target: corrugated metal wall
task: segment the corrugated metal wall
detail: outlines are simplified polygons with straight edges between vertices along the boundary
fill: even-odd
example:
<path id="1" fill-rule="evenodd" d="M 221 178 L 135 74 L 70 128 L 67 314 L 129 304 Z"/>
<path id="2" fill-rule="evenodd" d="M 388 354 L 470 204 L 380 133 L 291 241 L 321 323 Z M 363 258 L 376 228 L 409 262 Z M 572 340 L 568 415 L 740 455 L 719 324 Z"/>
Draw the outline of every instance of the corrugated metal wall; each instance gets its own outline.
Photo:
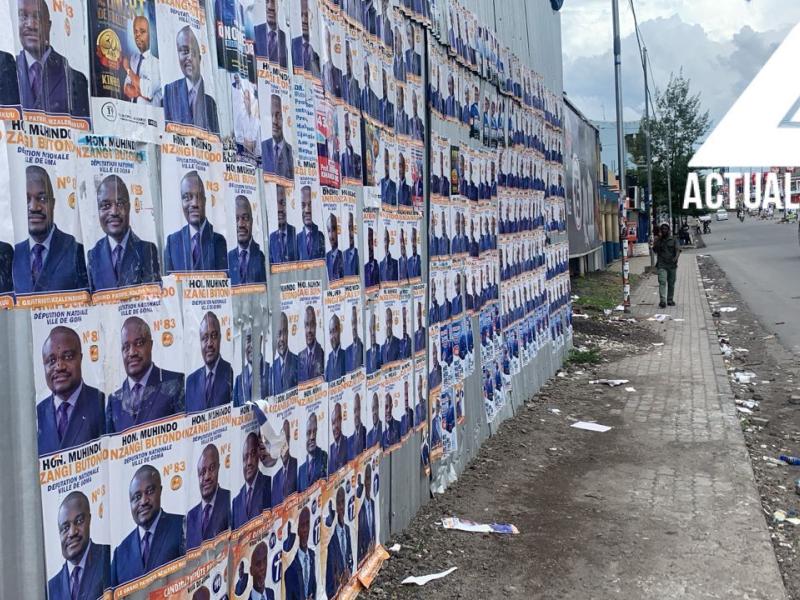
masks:
<path id="1" fill-rule="evenodd" d="M 2 416 L 0 448 L 6 480 L 0 491 L 0 562 L 1 598 L 33 600 L 44 597 L 45 578 L 40 495 L 37 477 L 36 419 L 31 358 L 39 350 L 32 347 L 30 320 L 26 310 L 0 312 L 0 338 L 5 349 L 0 365 L 0 412 Z M 559 98 L 563 92 L 560 15 L 551 9 L 549 0 L 462 0 L 463 4 L 475 12 L 483 23 L 494 23 L 498 37 L 520 57 L 528 57 L 528 65 L 543 75 L 545 83 Z M 545 348 L 513 382 L 512 400 L 490 428 L 486 422 L 481 394 L 479 352 L 474 373 L 464 384 L 467 420 L 458 430 L 459 450 L 457 455 L 434 465 L 432 476 L 439 481 L 461 473 L 485 440 L 503 420 L 510 417 L 555 371 L 562 362 L 567 347 L 557 354 Z M 420 468 L 420 436 L 418 432 L 399 450 L 384 459 L 382 466 L 382 531 L 384 539 L 406 527 L 419 509 L 430 498 L 429 481 Z M 275 319 L 269 308 L 278 305 L 279 283 L 296 279 L 291 273 L 272 275 L 269 298 L 235 300 L 235 318 L 253 322 L 256 330 L 264 318 Z M 304 272 L 301 278 L 324 280 L 323 268 Z M 480 338 L 476 316 L 473 320 L 474 340 Z M 427 232 L 420 239 L 428 240 Z"/>

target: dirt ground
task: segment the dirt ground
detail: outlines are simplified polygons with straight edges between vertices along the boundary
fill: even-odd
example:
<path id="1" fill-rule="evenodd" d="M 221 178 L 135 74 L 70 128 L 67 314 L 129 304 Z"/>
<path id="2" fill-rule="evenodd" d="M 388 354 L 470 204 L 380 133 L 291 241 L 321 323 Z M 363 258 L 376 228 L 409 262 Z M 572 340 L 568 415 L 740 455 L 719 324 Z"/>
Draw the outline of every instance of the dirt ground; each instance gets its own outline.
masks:
<path id="1" fill-rule="evenodd" d="M 715 313 L 715 321 L 720 339 L 730 347 L 732 354 L 726 361 L 732 377 L 736 371 L 749 371 L 757 375 L 750 384 L 733 384 L 734 396 L 741 401 L 755 400 L 758 405 L 751 415 L 741 414 L 741 421 L 761 498 L 764 515 L 771 532 L 771 537 L 789 598 L 800 599 L 800 558 L 797 553 L 800 542 L 800 526 L 777 522 L 773 517 L 776 510 L 786 511 L 787 516 L 800 516 L 800 497 L 796 491 L 795 481 L 800 478 L 800 466 L 777 466 L 765 458 L 776 459 L 780 455 L 800 456 L 800 366 L 774 335 L 770 335 L 753 315 L 712 258 L 700 256 L 699 263 L 706 294 L 712 304 L 717 301 L 719 307 L 736 307 L 736 311 Z M 789 402 L 792 395 L 798 396 L 797 405 Z"/>
<path id="2" fill-rule="evenodd" d="M 653 344 L 661 338 L 645 324 L 611 320 L 599 310 L 593 310 L 591 319 L 575 318 L 574 359 L 490 439 L 464 473 L 446 493 L 435 497 L 416 517 L 409 528 L 386 544 L 400 543 L 401 549 L 386 562 L 371 589 L 360 596 L 369 600 L 393 598 L 422 599 L 532 598 L 545 596 L 548 584 L 563 575 L 566 564 L 581 564 L 581 538 L 600 535 L 581 530 L 581 520 L 604 510 L 602 498 L 590 498 L 588 503 L 575 504 L 567 501 L 566 482 L 587 473 L 607 448 L 614 432 L 604 439 L 591 435 L 578 435 L 569 425 L 576 420 L 593 420 L 602 409 L 604 423 L 614 426 L 615 417 L 609 417 L 609 409 L 622 407 L 619 391 L 605 386 L 588 386 L 588 382 L 612 362 L 628 354 L 653 351 Z M 521 532 L 518 536 L 483 535 L 444 530 L 439 523 L 444 516 L 457 516 L 481 522 L 505 522 L 515 524 Z M 422 587 L 400 585 L 405 576 L 438 573 L 454 566 L 459 570 L 449 577 Z M 613 539 L 607 539 L 609 555 L 622 558 L 629 549 Z M 497 507 L 495 512 L 488 512 L 487 506 Z M 618 277 L 609 280 L 618 287 Z"/>

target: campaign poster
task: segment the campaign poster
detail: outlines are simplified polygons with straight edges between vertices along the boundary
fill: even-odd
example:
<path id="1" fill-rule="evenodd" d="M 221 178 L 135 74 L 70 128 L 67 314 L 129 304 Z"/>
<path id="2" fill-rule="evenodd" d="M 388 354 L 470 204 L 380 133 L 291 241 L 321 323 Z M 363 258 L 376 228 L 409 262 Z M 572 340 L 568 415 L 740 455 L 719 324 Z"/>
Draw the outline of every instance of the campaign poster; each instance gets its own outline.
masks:
<path id="1" fill-rule="evenodd" d="M 158 588 L 150 590 L 147 600 L 228 600 L 228 569 L 229 549 L 228 540 L 224 540 L 212 548 L 211 559 L 191 566 L 191 572 Z"/>
<path id="2" fill-rule="evenodd" d="M 383 402 L 383 433 L 381 443 L 384 453 L 389 453 L 400 447 L 402 441 L 401 432 L 401 421 L 403 414 L 403 402 L 402 398 L 403 388 L 403 377 L 401 377 L 401 368 L 399 364 L 391 367 L 387 367 L 382 370 L 383 376 L 382 386 Z"/>
<path id="3" fill-rule="evenodd" d="M 382 86 L 383 78 L 382 74 L 384 70 L 382 56 L 379 46 L 371 40 L 364 37 L 362 41 L 363 61 L 363 80 L 361 94 L 361 104 L 362 116 L 377 126 L 385 126 L 381 119 L 379 100 L 383 94 Z M 387 82 L 387 95 L 388 93 L 388 80 Z"/>
<path id="4" fill-rule="evenodd" d="M 157 142 L 163 125 L 161 70 L 155 2 L 151 0 L 127 4 L 110 2 L 106 0 L 93 0 L 89 5 L 89 45 L 91 60 L 91 111 L 94 116 L 93 130 L 100 135 L 113 135 L 123 130 L 132 139 Z"/>
<path id="5" fill-rule="evenodd" d="M 356 186 L 362 185 L 362 175 L 363 171 L 360 117 L 358 112 L 348 107 L 339 107 L 337 110 L 338 120 L 342 128 L 344 139 L 339 158 L 340 171 L 342 184 Z"/>
<path id="6" fill-rule="evenodd" d="M 398 285 L 399 277 L 399 263 L 398 259 L 400 243 L 398 215 L 382 211 L 379 220 L 380 228 L 376 259 L 379 267 L 380 284 L 382 289 L 393 288 Z"/>
<path id="7" fill-rule="evenodd" d="M 227 215 L 230 220 L 229 227 L 235 234 L 236 243 L 228 254 L 228 274 L 234 294 L 265 293 L 267 281 L 266 272 L 266 255 L 261 245 L 265 237 L 265 224 L 263 220 L 259 189 L 259 181 L 257 169 L 252 164 L 235 160 L 235 155 L 229 151 L 225 157 L 233 159 L 223 164 L 224 170 L 223 193 Z"/>
<path id="8" fill-rule="evenodd" d="M 430 192 L 432 203 L 438 203 L 450 197 L 449 160 L 449 142 L 444 138 L 438 135 L 433 135 L 431 145 L 431 163 L 430 170 L 431 174 L 429 182 Z"/>
<path id="9" fill-rule="evenodd" d="M 21 103 L 24 120 L 28 123 L 87 131 L 91 129 L 88 75 L 90 74 L 87 49 L 90 45 L 87 38 L 85 4 L 76 2 L 66 3 L 50 0 L 16 0 L 9 3 L 11 18 L 4 27 L 15 31 L 13 46 L 6 49 L 16 55 L 18 79 L 18 90 L 14 90 L 11 73 L 4 73 L 4 87 L 7 80 L 10 88 L 4 91 L 5 97 L 0 104 L 15 107 Z M 47 68 L 47 73 L 55 72 L 58 76 L 42 77 L 42 68 Z M 9 55 L 4 63 L 7 70 L 13 70 Z M 28 63 L 32 58 L 40 68 Z"/>
<path id="10" fill-rule="evenodd" d="M 379 207 L 381 202 L 380 187 L 377 185 L 383 176 L 381 169 L 383 165 L 383 147 L 382 142 L 383 132 L 380 127 L 367 120 L 364 120 L 364 156 L 365 178 L 365 207 Z"/>
<path id="11" fill-rule="evenodd" d="M 294 225 L 289 222 L 289 214 L 295 210 L 295 199 L 291 188 L 281 184 L 268 183 L 264 186 L 267 209 L 267 221 L 269 225 L 269 234 L 267 242 L 270 269 L 272 273 L 286 272 L 295 268 L 294 264 L 298 260 L 296 243 L 297 233 Z"/>
<path id="12" fill-rule="evenodd" d="M 271 376 L 271 389 L 272 395 L 278 395 L 297 387 L 299 362 L 298 354 L 304 347 L 304 337 L 301 331 L 304 309 L 301 305 L 298 283 L 281 283 L 280 294 L 280 310 L 275 316 L 276 321 L 273 326 L 275 348 Z"/>
<path id="13" fill-rule="evenodd" d="M 325 239 L 323 219 L 323 202 L 322 191 L 315 173 L 311 175 L 298 175 L 293 193 L 294 197 L 294 206 L 289 215 L 289 222 L 293 224 L 297 232 L 296 239 L 297 253 L 300 269 L 307 269 L 324 266 L 325 260 Z"/>
<path id="14" fill-rule="evenodd" d="M 440 404 L 439 408 L 441 421 L 442 443 L 443 456 L 446 457 L 458 451 L 457 421 L 456 414 L 456 400 L 454 387 L 443 387 L 440 393 Z"/>
<path id="15" fill-rule="evenodd" d="M 84 246 L 89 284 L 95 302 L 124 298 L 128 293 L 135 294 L 140 285 L 158 288 L 161 281 L 161 258 L 158 246 L 155 211 L 155 193 L 151 171 L 152 162 L 156 160 L 155 146 L 126 139 L 93 135 L 80 138 L 77 145 L 78 165 L 78 197 L 83 237 L 87 238 Z"/>
<path id="16" fill-rule="evenodd" d="M 10 308 L 14 302 L 13 264 L 14 246 L 14 223 L 12 218 L 7 218 L 0 221 L 0 308 Z M 10 190 L 10 173 L 8 169 L 9 164 L 7 154 L 8 146 L 4 143 L 0 143 L 0 189 Z M 11 215 L 11 194 L 1 194 L 0 199 L 0 214 Z M 6 139 L 6 124 L 0 121 L 0 134 Z M 0 108 L 0 112 L 4 109 Z"/>
<path id="17" fill-rule="evenodd" d="M 436 261 L 432 263 L 430 273 L 430 303 L 428 313 L 428 320 L 430 324 L 443 323 L 448 323 L 450 316 L 450 307 L 446 300 L 446 285 L 447 275 L 450 270 L 450 265 L 449 261 Z"/>
<path id="18" fill-rule="evenodd" d="M 219 114 L 206 19 L 208 14 L 204 1 L 192 0 L 176 7 L 168 0 L 154 0 L 158 32 L 158 43 L 163 91 L 164 126 L 167 133 L 198 137 L 210 140 L 218 140 L 220 132 Z"/>
<path id="19" fill-rule="evenodd" d="M 406 327 L 405 331 L 401 330 L 403 314 L 408 314 L 408 304 L 399 288 L 389 288 L 381 291 L 376 317 L 377 333 L 377 342 L 380 348 L 380 367 L 385 370 L 411 357 L 411 341 Z M 407 327 L 409 322 L 406 315 L 406 321 Z"/>
<path id="20" fill-rule="evenodd" d="M 0 54 L 2 64 L 2 87 L 0 87 L 0 120 L 8 121 L 21 119 L 22 115 L 18 80 L 16 75 L 15 52 L 15 39 L 12 33 L 13 24 L 11 18 L 11 3 L 1 3 L 0 8 Z"/>
<path id="21" fill-rule="evenodd" d="M 388 134 L 384 133 L 381 137 L 381 146 L 379 158 L 380 164 L 375 166 L 376 169 L 375 178 L 376 185 L 379 191 L 381 208 L 391 210 L 395 209 L 398 204 L 397 188 L 398 170 L 398 156 L 396 138 L 392 135 Z"/>
<path id="22" fill-rule="evenodd" d="M 457 424 L 461 425 L 465 422 L 464 399 L 464 385 L 462 381 L 453 385 L 453 395 L 454 399 Z"/>
<path id="23" fill-rule="evenodd" d="M 262 597 L 281 598 L 281 588 L 283 540 L 280 536 L 284 523 L 283 519 L 284 511 L 272 511 L 267 518 L 255 521 L 249 526 L 236 534 L 231 541 L 230 550 L 232 558 L 228 575 L 229 584 L 228 597 L 240 600 L 249 599 L 253 593 Z"/>
<path id="24" fill-rule="evenodd" d="M 487 424 L 492 424 L 496 417 L 498 411 L 496 403 L 496 395 L 501 392 L 495 388 L 493 374 L 494 362 L 488 364 L 484 363 L 482 370 L 481 391 L 485 415 Z"/>
<path id="25" fill-rule="evenodd" d="M 153 581 L 175 572 L 183 567 L 186 548 L 184 533 L 187 508 L 186 479 L 189 475 L 191 452 L 183 435 L 187 424 L 184 415 L 165 418 L 108 438 L 109 458 L 108 466 L 111 512 L 115 517 L 110 523 L 112 556 L 110 577 L 112 586 L 116 587 L 115 598 L 123 597 L 144 589 Z"/>
<path id="26" fill-rule="evenodd" d="M 400 424 L 400 437 L 403 442 L 415 431 L 417 420 L 417 414 L 415 408 L 414 369 L 413 362 L 408 361 L 400 366 L 400 380 L 399 384 L 400 390 L 399 406 L 395 407 Z"/>
<path id="27" fill-rule="evenodd" d="M 454 319 L 449 326 L 449 341 L 448 361 L 452 369 L 452 378 L 453 382 L 460 382 L 464 380 L 465 374 L 465 356 L 462 355 L 462 350 L 466 352 L 466 333 L 464 330 L 464 323 L 459 319 Z M 461 340 L 464 335 L 464 343 L 462 347 Z"/>
<path id="28" fill-rule="evenodd" d="M 341 286 L 344 282 L 344 253 L 340 246 L 342 234 L 341 195 L 339 189 L 322 185 L 321 189 L 322 203 L 322 217 L 325 227 L 325 265 L 329 286 Z"/>
<path id="29" fill-rule="evenodd" d="M 326 491 L 318 489 L 309 495 L 298 497 L 279 512 L 283 523 L 278 531 L 280 562 L 274 561 L 272 568 L 282 571 L 275 598 L 314 598 L 323 597 L 325 565 L 322 555 L 322 540 L 323 522 L 328 516 L 321 497 Z"/>
<path id="30" fill-rule="evenodd" d="M 411 197 L 413 208 L 413 212 L 418 215 L 424 214 L 425 205 L 424 184 L 424 177 L 425 173 L 424 169 L 425 153 L 425 148 L 417 144 L 412 146 L 409 151 L 409 166 L 411 193 Z"/>
<path id="31" fill-rule="evenodd" d="M 277 346 L 279 355 L 284 342 L 283 337 L 284 315 L 291 315 L 292 319 L 288 342 L 288 351 L 290 355 L 285 358 L 286 364 L 281 368 L 288 372 L 283 376 L 287 378 L 289 371 L 296 371 L 296 382 L 302 387 L 310 387 L 322 381 L 324 377 L 324 352 L 321 341 L 324 335 L 323 305 L 322 296 L 322 282 L 317 279 L 281 285 L 281 307 L 282 313 L 279 319 L 279 325 Z"/>
<path id="32" fill-rule="evenodd" d="M 333 476 L 350 461 L 349 442 L 349 436 L 353 426 L 352 421 L 353 397 L 349 387 L 350 378 L 342 378 L 328 385 L 328 394 L 325 402 L 330 414 L 329 426 L 325 432 L 325 438 L 330 444 L 324 446 L 324 451 L 320 449 L 320 459 L 324 459 L 324 471 L 329 477 Z"/>
<path id="33" fill-rule="evenodd" d="M 320 0 L 300 0 L 296 2 L 289 2 L 291 41 L 291 61 L 295 75 L 318 81 L 321 79 L 320 38 Z"/>
<path id="34" fill-rule="evenodd" d="M 392 66 L 389 60 L 379 52 L 378 59 L 374 64 L 377 69 L 376 78 L 373 82 L 377 99 L 377 113 L 373 118 L 391 135 L 396 133 L 395 129 L 396 125 L 395 119 L 398 108 L 397 101 L 397 84 L 392 74 Z M 379 48 L 373 45 L 372 48 L 379 51 Z"/>
<path id="35" fill-rule="evenodd" d="M 397 150 L 397 167 L 396 190 L 396 203 L 399 209 L 404 212 L 410 212 L 414 206 L 414 192 L 412 192 L 413 186 L 415 182 L 412 176 L 412 169 L 416 167 L 411 150 L 400 145 Z"/>
<path id="36" fill-rule="evenodd" d="M 339 188 L 341 184 L 341 124 L 340 117 L 341 113 L 331 99 L 326 97 L 316 104 L 316 140 L 318 175 L 321 186 Z"/>
<path id="37" fill-rule="evenodd" d="M 285 0 L 265 0 L 266 11 L 253 7 L 254 35 L 254 51 L 259 63 L 259 71 L 275 68 L 285 73 L 289 66 L 289 2 Z"/>
<path id="38" fill-rule="evenodd" d="M 359 111 L 362 107 L 361 103 L 364 86 L 364 66 L 365 56 L 363 50 L 364 44 L 362 35 L 356 27 L 348 27 L 345 35 L 343 56 L 344 62 L 344 69 L 342 77 L 342 100 L 352 110 Z M 349 17 L 351 11 L 361 13 L 361 3 L 356 0 L 345 0 L 345 15 Z"/>
<path id="39" fill-rule="evenodd" d="M 429 403 L 428 388 L 428 381 L 426 369 L 426 365 L 424 357 L 418 357 L 414 359 L 413 368 L 414 415 L 414 426 L 417 431 L 422 430 L 427 427 L 428 421 L 428 407 Z"/>
<path id="40" fill-rule="evenodd" d="M 351 579 L 356 574 L 357 566 L 356 560 L 357 526 L 355 507 L 356 500 L 355 473 L 352 467 L 346 467 L 330 478 L 328 484 L 322 493 L 320 501 L 322 522 L 319 550 L 322 577 L 318 585 L 321 586 L 324 581 L 325 597 L 330 599 L 339 598 L 339 592 Z"/>
<path id="41" fill-rule="evenodd" d="M 154 421 L 185 413 L 185 365 L 183 320 L 175 282 L 167 279 L 162 293 L 158 291 L 119 303 L 109 303 L 100 308 L 106 354 L 102 361 L 104 379 L 103 388 L 107 399 L 105 407 L 106 434 L 120 434 Z"/>
<path id="42" fill-rule="evenodd" d="M 429 74 L 427 92 L 428 90 L 428 106 L 432 114 L 444 119 L 443 103 L 444 99 L 444 89 L 441 83 L 442 79 L 441 70 L 444 63 L 444 56 L 440 49 L 440 45 L 430 38 L 428 45 L 429 59 Z"/>
<path id="43" fill-rule="evenodd" d="M 7 127 L 6 137 L 8 165 L 8 172 L 16 175 L 10 178 L 8 193 L 10 198 L 15 244 L 11 269 L 18 306 L 26 307 L 51 304 L 82 303 L 88 301 L 88 280 L 78 208 L 74 133 L 68 127 L 56 127 L 14 120 Z"/>
<path id="44" fill-rule="evenodd" d="M 85 445 L 106 433 L 104 409 L 104 353 L 107 348 L 101 323 L 100 310 L 95 307 L 86 306 L 70 308 L 45 308 L 32 311 L 31 316 L 34 352 L 36 357 L 33 361 L 35 395 L 37 399 L 37 438 L 39 455 L 43 456 Z"/>
<path id="45" fill-rule="evenodd" d="M 385 241 L 379 240 L 380 236 L 379 224 L 382 229 L 382 221 L 378 208 L 364 208 L 362 215 L 363 229 L 364 236 L 363 241 L 366 252 L 366 261 L 364 265 L 364 289 L 367 295 L 378 291 L 381 281 L 381 270 L 377 258 L 378 244 L 383 242 L 385 247 Z"/>
<path id="46" fill-rule="evenodd" d="M 277 71 L 272 66 L 271 70 L 260 70 L 258 82 L 260 118 L 261 149 L 260 154 L 264 181 L 290 185 L 295 175 L 296 137 L 300 132 L 296 129 L 294 94 L 288 74 Z"/>
<path id="47" fill-rule="evenodd" d="M 343 74 L 345 66 L 345 59 L 344 55 L 346 35 L 344 21 L 340 18 L 337 7 L 329 6 L 329 0 L 322 0 L 320 8 L 320 42 L 321 78 L 325 96 L 338 105 L 342 98 Z"/>
<path id="48" fill-rule="evenodd" d="M 420 283 L 413 286 L 411 291 L 412 292 L 410 314 L 412 319 L 413 335 L 413 355 L 417 358 L 424 358 L 426 353 L 427 345 L 427 336 L 428 314 L 426 306 L 426 284 Z"/>
<path id="49" fill-rule="evenodd" d="M 343 338 L 344 334 L 351 335 L 350 329 L 347 325 L 351 315 L 345 312 L 345 295 L 344 288 L 326 289 L 324 301 L 325 307 L 325 382 L 333 383 L 344 377 L 347 372 L 347 346 Z"/>
<path id="50" fill-rule="evenodd" d="M 311 493 L 322 485 L 329 471 L 330 457 L 328 452 L 329 426 L 328 385 L 320 383 L 314 386 L 301 389 L 297 397 L 295 439 L 293 441 L 292 452 L 299 466 L 297 474 L 297 492 L 301 494 Z M 335 419 L 333 412 L 330 412 L 330 420 Z"/>
<path id="51" fill-rule="evenodd" d="M 422 77 L 422 55 L 423 33 L 422 28 L 411 20 L 405 20 L 404 32 L 405 38 L 405 50 L 406 72 L 410 81 L 416 82 L 420 82 Z"/>
<path id="52" fill-rule="evenodd" d="M 367 426 L 370 410 L 366 393 L 366 380 L 363 369 L 349 374 L 344 383 L 342 402 L 343 411 L 341 428 L 347 450 L 347 462 L 358 459 L 367 448 Z M 336 438 L 332 433 L 331 440 Z"/>
<path id="53" fill-rule="evenodd" d="M 161 147 L 161 170 L 171 176 L 162 178 L 161 186 L 162 198 L 162 219 L 164 235 L 164 259 L 163 270 L 165 274 L 208 272 L 227 275 L 228 267 L 228 248 L 232 246 L 229 238 L 225 199 L 222 187 L 223 181 L 222 146 L 218 143 L 213 143 L 199 138 L 173 134 L 167 136 Z"/>
<path id="54" fill-rule="evenodd" d="M 442 369 L 442 383 L 444 387 L 451 387 L 455 381 L 454 349 L 452 344 L 451 327 L 450 323 L 441 323 L 439 327 L 440 332 L 439 343 L 440 362 Z"/>
<path id="55" fill-rule="evenodd" d="M 452 199 L 450 209 L 450 215 L 452 230 L 452 238 L 450 242 L 450 246 L 451 254 L 454 260 L 460 263 L 468 256 L 469 248 L 469 241 L 466 234 L 466 221 L 469 208 L 466 202 L 465 203 L 460 196 Z"/>
<path id="56" fill-rule="evenodd" d="M 384 413 L 383 377 L 381 372 L 375 371 L 366 375 L 366 392 L 365 413 L 367 414 L 366 437 L 366 446 L 368 450 L 374 448 L 379 449 L 382 447 L 384 428 L 383 422 Z"/>
<path id="57" fill-rule="evenodd" d="M 422 282 L 422 258 L 420 254 L 420 236 L 422 221 L 421 217 L 413 214 L 403 215 L 399 218 L 400 234 L 400 253 L 398 269 L 398 278 L 401 284 L 408 284 L 413 285 Z"/>
<path id="58" fill-rule="evenodd" d="M 429 384 L 428 390 L 430 413 L 429 419 L 430 425 L 429 443 L 430 461 L 434 462 L 440 459 L 443 454 L 443 432 L 441 414 L 442 403 L 441 400 L 441 375 L 436 386 L 430 385 L 433 383 L 431 375 L 434 371 L 433 370 L 428 374 Z M 434 369 L 438 364 L 438 357 L 433 367 Z"/>
<path id="59" fill-rule="evenodd" d="M 108 575 L 111 557 L 109 520 L 108 453 L 105 440 L 97 439 L 89 443 L 39 458 L 39 475 L 41 490 L 47 598 L 75 598 L 79 600 L 97 600 L 110 585 Z M 71 574 L 78 566 L 82 569 L 80 586 L 73 591 Z"/>
<path id="60" fill-rule="evenodd" d="M 350 284 L 359 283 L 361 267 L 359 252 L 359 227 L 357 212 L 357 200 L 355 191 L 347 189 L 341 189 L 339 196 L 339 203 L 338 238 L 337 243 L 342 255 L 342 273 L 343 283 Z"/>
<path id="61" fill-rule="evenodd" d="M 444 202 L 432 203 L 430 208 L 429 229 L 429 256 L 436 257 L 446 258 L 450 256 L 452 249 L 452 243 L 450 237 L 450 214 L 451 208 L 446 200 Z"/>

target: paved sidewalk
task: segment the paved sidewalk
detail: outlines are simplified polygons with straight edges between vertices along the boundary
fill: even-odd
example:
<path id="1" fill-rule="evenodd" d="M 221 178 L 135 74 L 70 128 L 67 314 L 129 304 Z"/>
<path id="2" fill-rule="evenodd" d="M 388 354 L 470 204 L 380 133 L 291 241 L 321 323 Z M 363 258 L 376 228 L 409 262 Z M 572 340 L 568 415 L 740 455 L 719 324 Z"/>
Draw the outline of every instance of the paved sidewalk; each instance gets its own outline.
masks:
<path id="1" fill-rule="evenodd" d="M 601 530 L 603 538 L 591 540 L 591 550 L 580 553 L 585 557 L 595 551 L 590 570 L 597 574 L 596 587 L 577 573 L 567 579 L 586 585 L 583 591 L 554 590 L 548 597 L 603 598 L 738 598 L 776 600 L 786 597 L 768 533 L 706 298 L 702 289 L 695 253 L 683 253 L 677 277 L 676 308 L 658 309 L 657 282 L 653 275 L 642 282 L 633 298 L 634 314 L 639 320 L 660 312 L 685 321 L 670 320 L 659 327 L 666 345 L 648 354 L 631 356 L 609 367 L 608 376 L 630 379 L 637 392 L 627 394 L 623 409 L 615 409 L 623 421 L 612 449 L 597 460 L 574 488 L 572 502 L 586 501 L 587 494 L 601 497 L 605 517 L 584 525 L 594 534 Z M 636 540 L 628 551 L 605 553 L 603 537 L 616 536 Z M 617 525 L 603 533 L 605 522 Z M 586 569 L 586 563 L 575 568 Z"/>

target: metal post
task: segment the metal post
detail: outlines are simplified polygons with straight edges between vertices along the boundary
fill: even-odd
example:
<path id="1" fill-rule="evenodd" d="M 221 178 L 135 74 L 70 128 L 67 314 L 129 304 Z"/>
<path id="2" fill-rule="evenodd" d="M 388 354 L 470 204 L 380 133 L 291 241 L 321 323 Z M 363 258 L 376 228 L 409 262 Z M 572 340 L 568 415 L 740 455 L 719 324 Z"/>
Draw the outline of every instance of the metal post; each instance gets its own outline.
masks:
<path id="1" fill-rule="evenodd" d="M 615 71 L 617 134 L 618 149 L 619 187 L 618 226 L 619 227 L 622 256 L 623 306 L 626 313 L 630 310 L 630 293 L 627 231 L 626 220 L 626 204 L 625 143 L 623 125 L 622 85 L 621 80 L 621 47 L 619 29 L 619 17 L 618 0 L 612 0 L 614 65 Z"/>
<path id="2" fill-rule="evenodd" d="M 645 95 L 645 126 L 646 148 L 647 172 L 647 202 L 649 233 L 650 262 L 652 268 L 655 264 L 655 255 L 652 249 L 654 221 L 653 215 L 655 212 L 653 203 L 652 182 L 652 169 L 651 148 L 650 125 L 649 100 L 649 92 L 647 66 L 647 49 L 645 45 L 643 49 L 643 64 Z"/>
<path id="3" fill-rule="evenodd" d="M 671 229 L 674 231 L 673 213 L 672 206 L 671 178 L 671 163 L 668 159 L 667 164 L 667 193 L 668 199 L 669 221 Z"/>

